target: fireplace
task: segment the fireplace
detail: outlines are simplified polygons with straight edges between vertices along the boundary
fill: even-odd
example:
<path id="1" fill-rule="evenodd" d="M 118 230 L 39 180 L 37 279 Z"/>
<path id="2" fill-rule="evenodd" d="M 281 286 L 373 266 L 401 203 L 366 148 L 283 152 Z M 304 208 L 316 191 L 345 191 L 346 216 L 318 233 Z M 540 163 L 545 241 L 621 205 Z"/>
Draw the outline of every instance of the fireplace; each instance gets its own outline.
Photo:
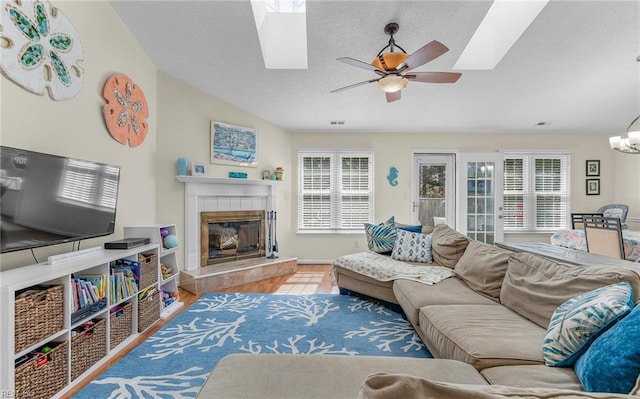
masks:
<path id="1" fill-rule="evenodd" d="M 263 257 L 265 256 L 265 211 L 259 210 L 249 211 L 221 211 L 201 212 L 201 260 L 200 264 L 202 267 L 241 259 Z"/>

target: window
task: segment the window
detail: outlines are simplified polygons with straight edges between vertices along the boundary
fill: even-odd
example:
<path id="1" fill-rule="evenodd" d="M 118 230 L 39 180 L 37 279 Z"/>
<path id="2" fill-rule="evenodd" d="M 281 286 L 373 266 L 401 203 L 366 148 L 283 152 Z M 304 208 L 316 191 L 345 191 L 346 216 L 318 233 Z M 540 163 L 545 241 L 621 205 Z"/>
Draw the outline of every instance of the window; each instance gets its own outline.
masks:
<path id="1" fill-rule="evenodd" d="M 505 231 L 550 231 L 567 228 L 570 198 L 569 194 L 570 180 L 570 155 L 566 153 L 505 153 L 504 168 L 504 225 Z"/>
<path id="2" fill-rule="evenodd" d="M 374 198 L 374 157 L 372 151 L 300 151 L 298 159 L 298 231 L 320 232 L 355 231 L 361 232 L 364 223 L 372 223 L 374 208 L 373 204 Z"/>

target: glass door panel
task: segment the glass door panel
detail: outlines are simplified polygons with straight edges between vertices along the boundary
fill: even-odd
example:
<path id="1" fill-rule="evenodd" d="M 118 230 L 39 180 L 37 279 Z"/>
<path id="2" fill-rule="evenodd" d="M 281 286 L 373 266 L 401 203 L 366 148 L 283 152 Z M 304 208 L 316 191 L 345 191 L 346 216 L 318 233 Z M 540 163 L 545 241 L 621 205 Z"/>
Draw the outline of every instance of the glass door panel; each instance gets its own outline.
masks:
<path id="1" fill-rule="evenodd" d="M 412 219 L 414 223 L 419 223 L 424 226 L 432 226 L 443 223 L 455 228 L 455 154 L 415 154 L 414 159 L 414 178 Z"/>
<path id="2" fill-rule="evenodd" d="M 464 186 L 459 192 L 464 197 L 460 202 L 468 205 L 461 210 L 466 213 L 462 219 L 466 225 L 460 226 L 467 236 L 472 239 L 492 244 L 503 240 L 502 217 L 502 210 L 501 205 L 496 208 L 496 204 L 502 204 L 502 154 L 462 154 L 462 170 L 464 174 L 460 180 Z"/>

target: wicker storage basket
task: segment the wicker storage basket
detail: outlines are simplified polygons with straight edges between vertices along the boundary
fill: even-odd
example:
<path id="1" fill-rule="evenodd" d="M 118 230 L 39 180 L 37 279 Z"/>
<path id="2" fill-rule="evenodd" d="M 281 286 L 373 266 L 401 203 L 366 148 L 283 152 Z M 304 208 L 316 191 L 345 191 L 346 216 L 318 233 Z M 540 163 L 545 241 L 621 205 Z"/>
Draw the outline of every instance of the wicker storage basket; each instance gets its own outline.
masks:
<path id="1" fill-rule="evenodd" d="M 157 282 L 158 280 L 158 258 L 156 254 L 138 254 L 138 261 L 140 264 L 140 276 L 139 289 L 141 290 Z"/>
<path id="2" fill-rule="evenodd" d="M 113 349 L 131 335 L 132 331 L 132 303 L 128 302 L 123 304 L 120 311 L 111 313 L 109 318 L 110 326 L 110 348 Z"/>
<path id="3" fill-rule="evenodd" d="M 139 301 L 138 306 L 138 332 L 141 332 L 145 330 L 158 320 L 159 320 L 160 316 L 160 308 L 161 306 L 159 293 L 157 291 L 156 293 L 145 298 Z"/>
<path id="4" fill-rule="evenodd" d="M 98 361 L 106 355 L 106 319 L 94 319 L 94 325 L 85 331 L 78 333 L 71 338 L 71 379 L 74 380 Z"/>
<path id="5" fill-rule="evenodd" d="M 45 363 L 39 366 L 36 364 L 39 358 L 34 357 L 16 368 L 15 371 L 15 380 L 16 398 L 22 398 L 37 399 L 41 398 L 46 399 L 50 398 L 68 384 L 68 378 L 67 374 L 68 366 L 68 342 L 65 341 L 52 348 L 51 352 L 47 355 L 48 359 Z"/>
<path id="6" fill-rule="evenodd" d="M 63 306 L 64 291 L 64 285 L 56 285 L 54 286 L 36 286 L 24 293 L 17 296 L 15 300 L 15 354 L 63 329 L 64 305 Z"/>

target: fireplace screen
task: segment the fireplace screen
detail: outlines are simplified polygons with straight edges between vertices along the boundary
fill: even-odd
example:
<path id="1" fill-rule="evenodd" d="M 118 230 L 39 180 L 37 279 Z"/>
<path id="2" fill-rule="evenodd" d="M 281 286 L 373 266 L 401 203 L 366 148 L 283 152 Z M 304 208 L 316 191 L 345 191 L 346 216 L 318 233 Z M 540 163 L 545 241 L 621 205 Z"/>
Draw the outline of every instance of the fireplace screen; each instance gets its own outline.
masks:
<path id="1" fill-rule="evenodd" d="M 264 211 L 224 211 L 222 212 L 205 212 L 201 213 L 202 225 L 202 254 L 201 265 L 205 266 L 218 263 L 240 259 L 264 256 Z"/>

